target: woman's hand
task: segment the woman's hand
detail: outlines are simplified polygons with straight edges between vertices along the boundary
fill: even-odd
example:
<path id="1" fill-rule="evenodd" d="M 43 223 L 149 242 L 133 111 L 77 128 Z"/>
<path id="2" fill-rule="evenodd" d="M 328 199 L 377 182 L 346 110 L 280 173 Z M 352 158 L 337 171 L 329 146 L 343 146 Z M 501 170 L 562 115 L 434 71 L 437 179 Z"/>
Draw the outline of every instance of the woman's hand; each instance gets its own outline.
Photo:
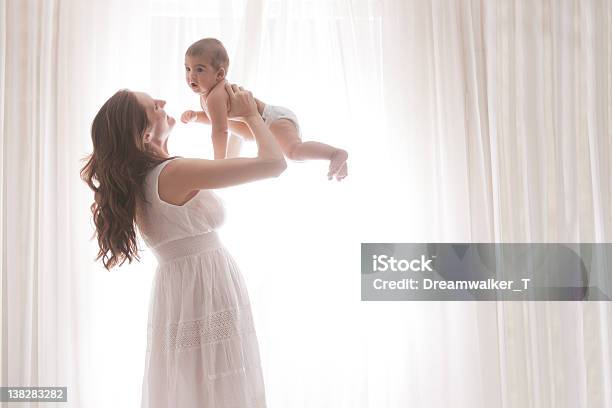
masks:
<path id="1" fill-rule="evenodd" d="M 249 117 L 253 117 L 258 115 L 257 105 L 250 91 L 245 90 L 237 85 L 226 82 L 225 85 L 226 90 L 229 96 L 229 104 L 228 119 L 232 119 L 246 122 Z"/>

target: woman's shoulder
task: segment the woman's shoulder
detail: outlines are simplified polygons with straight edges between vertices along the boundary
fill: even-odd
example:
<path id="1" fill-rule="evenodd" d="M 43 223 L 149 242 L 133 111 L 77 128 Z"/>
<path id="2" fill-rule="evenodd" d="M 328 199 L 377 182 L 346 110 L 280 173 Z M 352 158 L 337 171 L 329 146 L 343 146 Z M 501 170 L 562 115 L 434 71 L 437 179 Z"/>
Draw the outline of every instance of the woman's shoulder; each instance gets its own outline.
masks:
<path id="1" fill-rule="evenodd" d="M 152 170 L 157 169 L 163 168 L 171 162 L 177 159 L 181 159 L 183 157 L 181 156 L 173 156 L 166 158 L 154 166 L 153 165 Z"/>
<path id="2" fill-rule="evenodd" d="M 160 201 L 159 190 L 160 183 L 167 183 L 169 180 L 172 185 L 172 166 L 168 165 L 184 158 L 180 156 L 173 156 L 162 161 L 151 167 L 146 176 L 144 181 L 145 193 L 148 197 L 152 198 L 154 203 Z"/>
<path id="3" fill-rule="evenodd" d="M 166 159 L 157 164 L 151 168 L 148 172 L 147 177 L 151 177 L 155 179 L 158 179 L 160 174 L 166 166 L 167 166 L 171 163 L 176 161 L 179 159 L 183 159 L 183 157 L 179 156 L 174 156 Z"/>

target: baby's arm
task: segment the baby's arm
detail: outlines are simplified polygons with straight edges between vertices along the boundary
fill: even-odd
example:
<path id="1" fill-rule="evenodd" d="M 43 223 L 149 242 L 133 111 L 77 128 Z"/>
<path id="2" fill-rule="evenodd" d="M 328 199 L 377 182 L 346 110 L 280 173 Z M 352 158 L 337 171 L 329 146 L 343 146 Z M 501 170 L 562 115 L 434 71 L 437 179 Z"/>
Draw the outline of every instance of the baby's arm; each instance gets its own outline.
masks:
<path id="1" fill-rule="evenodd" d="M 225 159 L 227 151 L 228 131 L 228 119 L 227 115 L 229 104 L 228 96 L 224 88 L 220 88 L 222 92 L 212 92 L 207 99 L 207 104 L 210 122 L 212 127 L 211 137 L 212 139 L 214 154 L 214 159 Z"/>
<path id="2" fill-rule="evenodd" d="M 188 110 L 183 113 L 181 117 L 181 121 L 184 123 L 194 122 L 206 124 L 210 124 L 210 120 L 204 111 L 198 111 Z"/>
<path id="3" fill-rule="evenodd" d="M 195 114 L 195 122 L 205 124 L 210 124 L 211 122 L 209 118 L 204 111 L 196 111 Z"/>
<path id="4" fill-rule="evenodd" d="M 237 120 L 229 119 L 228 124 L 229 130 L 234 134 L 238 135 L 244 140 L 252 141 L 254 138 L 251 131 L 245 123 Z M 180 120 L 184 123 L 188 123 L 193 122 L 204 124 L 211 124 L 211 121 L 204 111 L 198 111 L 188 110 L 183 113 Z M 228 147 L 231 140 L 231 135 L 228 141 Z"/>

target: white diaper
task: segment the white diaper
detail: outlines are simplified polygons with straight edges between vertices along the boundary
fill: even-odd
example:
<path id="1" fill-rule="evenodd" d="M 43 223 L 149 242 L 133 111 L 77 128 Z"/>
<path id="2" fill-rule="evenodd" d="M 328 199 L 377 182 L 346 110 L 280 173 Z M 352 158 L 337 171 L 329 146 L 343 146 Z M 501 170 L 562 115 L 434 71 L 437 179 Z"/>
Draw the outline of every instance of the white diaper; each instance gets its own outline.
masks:
<path id="1" fill-rule="evenodd" d="M 280 119 L 285 119 L 289 120 L 294 123 L 301 140 L 301 134 L 299 125 L 297 117 L 292 111 L 287 108 L 281 106 L 277 106 L 266 104 L 263 111 L 262 116 L 265 124 L 269 126 L 272 123 Z"/>

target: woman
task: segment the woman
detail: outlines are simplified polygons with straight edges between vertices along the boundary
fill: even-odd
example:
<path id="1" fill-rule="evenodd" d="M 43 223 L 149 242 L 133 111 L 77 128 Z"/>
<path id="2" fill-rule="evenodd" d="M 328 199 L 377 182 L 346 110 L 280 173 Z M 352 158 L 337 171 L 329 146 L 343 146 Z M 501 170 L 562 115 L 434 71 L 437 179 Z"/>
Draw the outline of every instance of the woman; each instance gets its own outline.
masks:
<path id="1" fill-rule="evenodd" d="M 95 193 L 95 201 L 91 206 L 100 249 L 98 255 L 107 269 L 138 258 L 135 226 L 158 260 L 150 299 L 147 349 L 142 394 L 142 408 L 164 407 L 257 408 L 266 406 L 264 387 L 258 347 L 247 291 L 241 273 L 232 257 L 220 242 L 215 231 L 223 222 L 224 214 L 222 203 L 212 190 L 280 175 L 287 168 L 283 153 L 258 113 L 251 93 L 229 83 L 226 87 L 230 100 L 230 117 L 243 121 L 257 138 L 258 157 L 217 160 L 170 157 L 167 151 L 167 138 L 176 121 L 164 112 L 164 100 L 157 100 L 144 93 L 121 90 L 111 97 L 99 111 L 92 125 L 93 152 L 80 174 Z"/>

